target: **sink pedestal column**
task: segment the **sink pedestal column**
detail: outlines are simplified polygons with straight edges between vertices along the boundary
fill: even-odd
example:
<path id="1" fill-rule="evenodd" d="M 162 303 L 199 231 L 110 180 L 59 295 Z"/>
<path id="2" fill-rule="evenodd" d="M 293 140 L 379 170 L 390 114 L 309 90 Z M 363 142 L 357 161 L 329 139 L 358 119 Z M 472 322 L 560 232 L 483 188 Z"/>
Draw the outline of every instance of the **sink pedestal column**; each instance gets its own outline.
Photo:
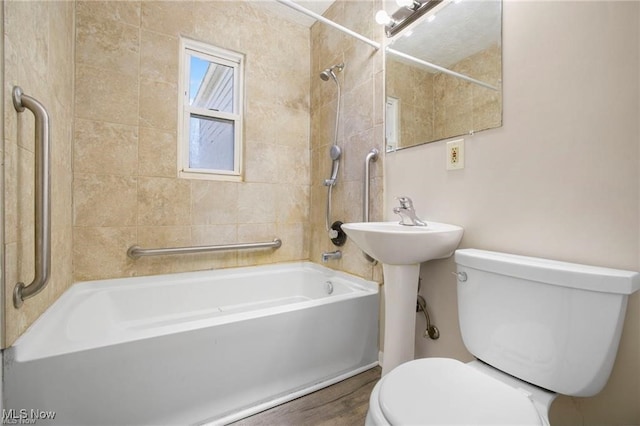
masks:
<path id="1" fill-rule="evenodd" d="M 382 375 L 384 375 L 400 364 L 415 359 L 415 339 L 416 305 L 420 264 L 404 265 L 395 265 L 383 264 L 385 307 L 384 336 L 384 353 L 382 367 Z"/>

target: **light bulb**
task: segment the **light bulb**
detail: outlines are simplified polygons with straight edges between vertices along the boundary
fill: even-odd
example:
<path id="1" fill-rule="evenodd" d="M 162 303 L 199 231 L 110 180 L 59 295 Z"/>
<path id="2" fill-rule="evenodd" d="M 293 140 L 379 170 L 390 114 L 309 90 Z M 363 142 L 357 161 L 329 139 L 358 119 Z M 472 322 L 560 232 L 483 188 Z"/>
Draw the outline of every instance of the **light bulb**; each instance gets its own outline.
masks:
<path id="1" fill-rule="evenodd" d="M 376 22 L 381 25 L 386 25 L 390 24 L 393 20 L 385 10 L 380 10 L 376 13 L 375 18 Z"/>

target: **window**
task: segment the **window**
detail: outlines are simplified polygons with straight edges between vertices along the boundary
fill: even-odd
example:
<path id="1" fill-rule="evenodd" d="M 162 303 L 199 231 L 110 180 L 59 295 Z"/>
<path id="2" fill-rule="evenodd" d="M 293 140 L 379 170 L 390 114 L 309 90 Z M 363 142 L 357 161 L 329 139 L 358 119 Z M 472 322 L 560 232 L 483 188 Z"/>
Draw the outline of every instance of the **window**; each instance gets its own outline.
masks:
<path id="1" fill-rule="evenodd" d="M 180 177 L 237 181 L 241 181 L 243 89 L 243 55 L 191 40 L 181 38 L 178 147 L 178 172 Z"/>

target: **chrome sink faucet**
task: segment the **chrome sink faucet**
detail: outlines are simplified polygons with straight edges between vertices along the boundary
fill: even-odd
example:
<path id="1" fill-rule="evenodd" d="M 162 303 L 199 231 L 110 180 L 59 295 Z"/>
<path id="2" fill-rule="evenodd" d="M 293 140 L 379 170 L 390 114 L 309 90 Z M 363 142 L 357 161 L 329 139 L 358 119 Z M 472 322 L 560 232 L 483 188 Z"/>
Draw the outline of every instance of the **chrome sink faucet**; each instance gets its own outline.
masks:
<path id="1" fill-rule="evenodd" d="M 423 221 L 418 218 L 414 209 L 412 200 L 408 196 L 396 197 L 401 206 L 393 208 L 393 212 L 400 215 L 401 219 L 399 223 L 406 226 L 427 226 L 427 224 Z"/>

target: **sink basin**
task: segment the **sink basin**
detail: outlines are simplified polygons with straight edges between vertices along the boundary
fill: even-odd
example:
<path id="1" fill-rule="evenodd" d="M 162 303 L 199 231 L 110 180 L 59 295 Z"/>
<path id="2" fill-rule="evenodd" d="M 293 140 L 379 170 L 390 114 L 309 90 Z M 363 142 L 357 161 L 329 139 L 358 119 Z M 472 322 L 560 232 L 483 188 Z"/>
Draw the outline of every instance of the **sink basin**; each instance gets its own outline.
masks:
<path id="1" fill-rule="evenodd" d="M 459 244 L 463 234 L 463 228 L 455 225 L 433 222 L 427 222 L 427 226 L 409 226 L 401 225 L 397 222 L 366 222 L 364 223 L 351 223 L 343 224 L 342 228 L 349 238 L 364 251 L 372 257 L 384 264 L 395 265 L 405 265 L 416 264 L 435 259 L 450 257 Z"/>

